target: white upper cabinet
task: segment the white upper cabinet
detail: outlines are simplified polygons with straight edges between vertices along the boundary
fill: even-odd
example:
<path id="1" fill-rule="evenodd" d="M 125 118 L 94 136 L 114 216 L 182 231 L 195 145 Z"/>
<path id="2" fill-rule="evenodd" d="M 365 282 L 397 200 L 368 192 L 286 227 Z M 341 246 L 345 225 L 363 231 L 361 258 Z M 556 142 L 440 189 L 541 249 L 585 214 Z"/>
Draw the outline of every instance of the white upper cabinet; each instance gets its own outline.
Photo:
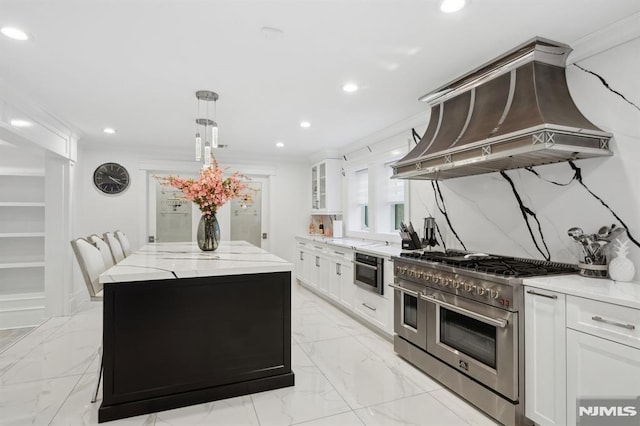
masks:
<path id="1" fill-rule="evenodd" d="M 341 214 L 341 183 L 340 176 L 341 160 L 337 159 L 328 159 L 313 165 L 311 171 L 311 204 L 313 214 Z"/>

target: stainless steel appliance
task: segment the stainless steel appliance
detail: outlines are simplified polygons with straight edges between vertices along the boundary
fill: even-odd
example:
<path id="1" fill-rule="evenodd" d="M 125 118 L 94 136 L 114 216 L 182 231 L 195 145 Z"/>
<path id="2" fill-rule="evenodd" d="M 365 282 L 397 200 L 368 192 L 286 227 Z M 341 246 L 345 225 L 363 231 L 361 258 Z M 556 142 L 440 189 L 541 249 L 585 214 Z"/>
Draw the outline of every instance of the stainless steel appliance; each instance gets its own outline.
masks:
<path id="1" fill-rule="evenodd" d="M 524 328 L 522 278 L 533 276 L 575 273 L 578 269 L 573 265 L 491 255 L 450 251 L 444 252 L 404 253 L 394 259 L 394 348 L 397 353 L 503 424 L 510 425 L 528 424 L 524 416 L 524 365 L 523 332 Z"/>
<path id="2" fill-rule="evenodd" d="M 392 165 L 394 178 L 439 180 L 572 160 L 613 155 L 608 145 L 612 134 L 599 129 L 580 112 L 571 98 L 565 75 L 566 60 L 572 50 L 568 45 L 541 38 L 534 38 L 491 61 L 420 98 L 431 107 L 429 124 L 419 143 L 404 157 Z"/>
<path id="3" fill-rule="evenodd" d="M 384 259 L 381 257 L 356 251 L 354 257 L 354 283 L 362 287 L 370 290 L 382 295 L 384 286 L 383 281 L 383 271 Z"/>

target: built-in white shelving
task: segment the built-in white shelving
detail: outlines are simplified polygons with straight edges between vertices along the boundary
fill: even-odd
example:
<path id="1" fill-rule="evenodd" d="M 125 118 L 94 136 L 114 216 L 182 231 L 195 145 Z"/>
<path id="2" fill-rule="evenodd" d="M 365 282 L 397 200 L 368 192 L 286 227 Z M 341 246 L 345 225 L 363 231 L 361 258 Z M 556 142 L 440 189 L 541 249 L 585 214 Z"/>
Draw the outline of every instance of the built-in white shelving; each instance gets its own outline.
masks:
<path id="1" fill-rule="evenodd" d="M 4 202 L 0 202 L 0 207 L 44 207 L 46 203 L 42 202 L 20 202 L 6 201 Z"/>
<path id="2" fill-rule="evenodd" d="M 19 232 L 17 233 L 0 233 L 0 238 L 33 238 L 44 237 L 46 233 L 42 232 Z"/>
<path id="3" fill-rule="evenodd" d="M 13 149 L 6 152 L 0 148 L 0 215 L 0 328 L 11 328 L 37 325 L 44 318 L 45 312 L 44 283 L 45 199 L 45 168 L 27 167 L 16 167 L 16 165 L 38 162 L 40 160 L 27 153 L 21 154 Z"/>
<path id="4" fill-rule="evenodd" d="M 44 267 L 45 263 L 46 262 L 43 261 L 39 262 L 16 262 L 0 263 L 0 269 L 4 269 L 25 268 L 37 268 Z"/>

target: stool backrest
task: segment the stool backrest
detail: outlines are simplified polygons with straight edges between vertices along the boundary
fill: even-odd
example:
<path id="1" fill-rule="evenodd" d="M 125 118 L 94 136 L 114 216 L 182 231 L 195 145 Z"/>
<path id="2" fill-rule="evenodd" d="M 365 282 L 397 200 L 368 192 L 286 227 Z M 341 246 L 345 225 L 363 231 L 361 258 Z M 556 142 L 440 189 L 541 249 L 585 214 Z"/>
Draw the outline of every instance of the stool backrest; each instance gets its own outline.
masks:
<path id="1" fill-rule="evenodd" d="M 106 270 L 103 258 L 98 248 L 88 241 L 82 238 L 79 238 L 71 241 L 71 245 L 77 260 L 91 298 L 94 298 L 102 290 L 103 286 L 99 281 L 99 275 Z"/>
<path id="2" fill-rule="evenodd" d="M 127 257 L 132 254 L 131 246 L 129 241 L 125 234 L 121 231 L 117 229 L 114 233 L 114 234 L 116 238 L 119 242 L 122 248 L 125 257 Z"/>
<path id="3" fill-rule="evenodd" d="M 118 241 L 111 232 L 107 232 L 103 234 L 104 241 L 108 244 L 114 259 L 115 263 L 119 263 L 121 261 L 125 258 L 124 253 L 122 247 Z"/>
<path id="4" fill-rule="evenodd" d="M 115 262 L 112 254 L 110 249 L 108 245 L 101 237 L 96 234 L 93 234 L 87 238 L 92 244 L 98 248 L 103 258 L 106 269 L 110 268 L 110 267 L 114 266 Z"/>

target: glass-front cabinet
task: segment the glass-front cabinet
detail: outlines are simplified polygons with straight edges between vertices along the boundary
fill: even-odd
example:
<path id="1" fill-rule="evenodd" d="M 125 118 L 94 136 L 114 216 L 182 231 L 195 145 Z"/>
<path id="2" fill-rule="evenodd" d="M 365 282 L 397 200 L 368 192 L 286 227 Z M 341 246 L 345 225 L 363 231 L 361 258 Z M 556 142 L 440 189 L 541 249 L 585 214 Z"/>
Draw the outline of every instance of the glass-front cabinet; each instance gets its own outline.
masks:
<path id="1" fill-rule="evenodd" d="M 341 194 L 340 175 L 341 160 L 337 159 L 327 159 L 323 161 L 313 165 L 311 171 L 311 207 L 313 213 L 324 213 L 329 214 L 334 213 L 341 214 L 340 198 Z"/>

